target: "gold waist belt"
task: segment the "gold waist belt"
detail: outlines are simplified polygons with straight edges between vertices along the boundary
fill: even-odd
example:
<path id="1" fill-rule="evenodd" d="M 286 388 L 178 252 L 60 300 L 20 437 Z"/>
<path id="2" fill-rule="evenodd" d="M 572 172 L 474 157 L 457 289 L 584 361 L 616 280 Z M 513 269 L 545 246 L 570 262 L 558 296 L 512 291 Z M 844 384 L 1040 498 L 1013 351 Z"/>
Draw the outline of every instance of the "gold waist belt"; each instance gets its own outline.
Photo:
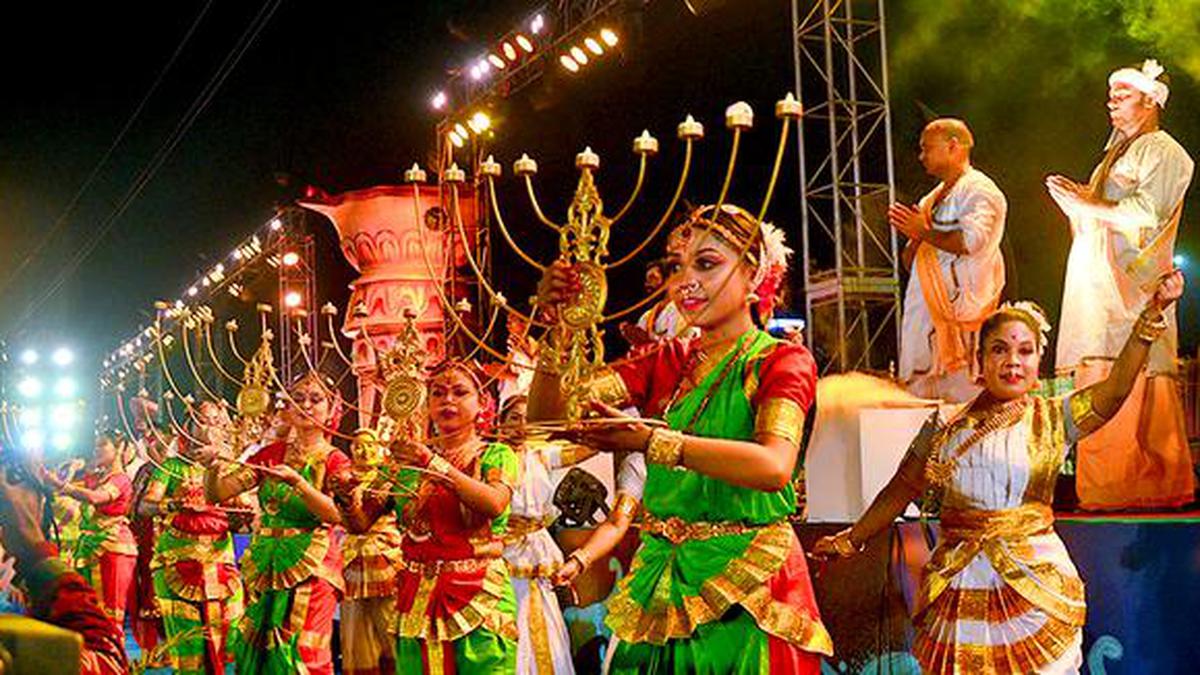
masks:
<path id="1" fill-rule="evenodd" d="M 521 540 L 533 533 L 548 528 L 554 521 L 554 517 L 546 516 L 534 518 L 514 516 L 509 518 L 507 531 L 503 537 L 504 542 L 507 544 L 513 543 Z"/>
<path id="2" fill-rule="evenodd" d="M 416 561 L 406 560 L 402 564 L 406 570 L 429 578 L 437 577 L 443 571 L 453 573 L 477 573 L 485 570 L 497 558 L 466 558 L 468 559 L 446 560 Z"/>
<path id="3" fill-rule="evenodd" d="M 1037 503 L 1023 505 L 1012 509 L 996 510 L 951 509 L 943 511 L 941 518 L 942 535 L 948 540 L 960 541 L 965 540 L 1016 539 L 1047 533 L 1052 530 L 1054 520 L 1053 511 L 1049 505 Z"/>
<path id="4" fill-rule="evenodd" d="M 738 522 L 688 522 L 676 516 L 661 519 L 647 513 L 641 527 L 642 531 L 662 537 L 677 545 L 685 541 L 709 539 L 714 537 L 745 534 L 751 532 L 755 532 L 770 525 L 750 525 Z"/>

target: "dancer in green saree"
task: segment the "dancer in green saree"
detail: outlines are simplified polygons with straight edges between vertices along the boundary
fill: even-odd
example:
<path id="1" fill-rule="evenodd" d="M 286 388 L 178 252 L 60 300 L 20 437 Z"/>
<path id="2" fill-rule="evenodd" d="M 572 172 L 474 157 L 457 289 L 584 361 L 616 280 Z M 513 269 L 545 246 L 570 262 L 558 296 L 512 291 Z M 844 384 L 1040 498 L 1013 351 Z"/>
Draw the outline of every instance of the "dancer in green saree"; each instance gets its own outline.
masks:
<path id="1" fill-rule="evenodd" d="M 618 641 L 608 657 L 610 673 L 816 673 L 833 644 L 819 617 L 803 552 L 787 518 L 797 509 L 793 484 L 804 420 L 815 393 L 816 367 L 811 355 L 802 345 L 778 340 L 755 327 L 755 316 L 768 317 L 786 264 L 787 250 L 778 231 L 738 207 L 701 207 L 673 232 L 668 244 L 671 297 L 688 321 L 702 330 L 698 340 L 671 340 L 601 372 L 592 383 L 593 406 L 604 418 L 619 415 L 612 405 L 636 405 L 645 417 L 664 419 L 666 428 L 633 419 L 587 423 L 570 434 L 576 442 L 604 450 L 644 452 L 647 464 L 641 544 L 630 571 L 610 598 L 607 622 Z M 549 368 L 539 368 L 530 397 L 530 417 L 541 421 L 562 418 L 561 385 Z M 548 270 L 539 295 L 543 306 L 559 307 L 581 291 L 576 273 L 561 261 Z"/>

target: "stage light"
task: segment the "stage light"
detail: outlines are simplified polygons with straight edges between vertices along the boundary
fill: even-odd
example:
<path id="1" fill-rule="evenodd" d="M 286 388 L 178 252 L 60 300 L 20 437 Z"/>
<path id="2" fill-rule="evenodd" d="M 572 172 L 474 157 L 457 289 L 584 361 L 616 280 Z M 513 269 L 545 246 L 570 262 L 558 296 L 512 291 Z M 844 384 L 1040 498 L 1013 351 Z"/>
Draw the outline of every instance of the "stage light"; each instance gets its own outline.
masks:
<path id="1" fill-rule="evenodd" d="M 43 410 L 39 407 L 24 408 L 18 418 L 21 426 L 26 429 L 40 428 L 44 422 Z"/>
<path id="2" fill-rule="evenodd" d="M 36 429 L 26 432 L 22 437 L 22 445 L 28 450 L 39 450 L 45 445 L 45 435 L 43 431 Z"/>
<path id="3" fill-rule="evenodd" d="M 78 388 L 75 380 L 69 377 L 62 377 L 55 384 L 54 391 L 55 395 L 61 399 L 68 399 L 72 398 L 76 395 Z"/>
<path id="4" fill-rule="evenodd" d="M 193 297 L 197 295 L 199 291 L 196 286 L 192 286 L 187 290 L 187 294 L 189 297 Z"/>
<path id="5" fill-rule="evenodd" d="M 465 140 L 469 136 L 467 131 L 465 127 L 461 123 L 457 123 L 454 128 L 454 130 L 459 136 Z"/>
<path id="6" fill-rule="evenodd" d="M 482 79 L 483 75 L 483 71 L 479 65 L 471 66 L 470 75 L 472 79 L 477 81 Z"/>
<path id="7" fill-rule="evenodd" d="M 284 297 L 284 305 L 289 308 L 298 308 L 302 303 L 302 295 L 297 291 L 288 291 Z"/>
<path id="8" fill-rule="evenodd" d="M 518 55 L 516 49 L 512 43 L 506 41 L 503 43 L 501 48 L 505 57 L 509 61 L 515 61 Z"/>
<path id="9" fill-rule="evenodd" d="M 26 399 L 36 399 L 41 395 L 43 388 L 41 381 L 35 377 L 30 376 L 25 378 L 20 381 L 17 388 L 19 393 Z"/>
<path id="10" fill-rule="evenodd" d="M 531 32 L 536 35 L 541 32 L 545 25 L 544 19 L 543 15 L 539 14 L 532 19 L 530 27 Z"/>
<path id="11" fill-rule="evenodd" d="M 295 251 L 287 251 L 282 257 L 282 263 L 286 266 L 295 266 L 300 261 L 300 257 Z"/>
<path id="12" fill-rule="evenodd" d="M 69 348 L 61 347 L 56 349 L 52 356 L 53 362 L 60 367 L 64 367 L 70 365 L 74 361 L 75 355 Z"/>
<path id="13" fill-rule="evenodd" d="M 54 406 L 51 410 L 49 416 L 49 425 L 55 429 L 68 429 L 74 427 L 79 421 L 79 413 L 76 405 L 67 403 Z"/>
<path id="14" fill-rule="evenodd" d="M 593 38 L 589 37 L 585 39 L 584 43 L 588 50 L 598 56 L 603 55 L 603 47 Z"/>
<path id="15" fill-rule="evenodd" d="M 239 248 L 233 251 L 231 255 L 232 259 L 240 261 L 243 257 L 243 251 Z"/>
<path id="16" fill-rule="evenodd" d="M 535 48 L 531 40 L 524 35 L 518 34 L 515 38 L 516 43 L 521 49 L 528 53 L 532 53 Z"/>
<path id="17" fill-rule="evenodd" d="M 498 69 L 504 69 L 507 65 L 505 61 L 499 55 L 493 54 L 489 54 L 487 58 L 491 65 L 495 66 Z"/>
<path id="18" fill-rule="evenodd" d="M 276 231 L 280 230 L 283 226 L 282 220 L 278 218 L 275 218 L 270 221 L 270 229 Z"/>
<path id="19" fill-rule="evenodd" d="M 618 36 L 612 29 L 605 28 L 600 31 L 600 37 L 603 42 L 610 47 L 615 47 L 618 43 Z"/>
<path id="20" fill-rule="evenodd" d="M 560 64 L 567 70 L 573 73 L 577 72 L 581 69 L 579 65 L 569 54 L 564 54 L 560 56 Z"/>
<path id="21" fill-rule="evenodd" d="M 33 349 L 27 349 L 21 353 L 21 362 L 26 365 L 35 365 L 39 359 L 39 353 Z"/>
<path id="22" fill-rule="evenodd" d="M 465 144 L 465 140 L 457 132 L 453 130 L 449 132 L 448 137 L 453 146 L 457 148 L 462 148 Z"/>
<path id="23" fill-rule="evenodd" d="M 1172 259 L 1173 265 L 1178 268 L 1182 268 L 1188 266 L 1188 258 L 1183 254 L 1175 254 Z"/>
<path id="24" fill-rule="evenodd" d="M 63 452 L 69 450 L 75 440 L 72 435 L 64 433 L 59 433 L 54 435 L 52 442 L 54 449 Z"/>
<path id="25" fill-rule="evenodd" d="M 476 112 L 472 117 L 469 123 L 474 131 L 478 134 L 489 129 L 491 125 L 490 118 L 488 115 L 482 112 Z"/>
<path id="26" fill-rule="evenodd" d="M 448 97 L 444 91 L 439 91 L 431 98 L 431 105 L 434 109 L 439 110 L 443 109 L 446 105 L 448 101 Z"/>
<path id="27" fill-rule="evenodd" d="M 570 49 L 571 56 L 580 66 L 587 65 L 588 62 L 588 58 L 585 52 L 579 46 L 575 46 Z"/>

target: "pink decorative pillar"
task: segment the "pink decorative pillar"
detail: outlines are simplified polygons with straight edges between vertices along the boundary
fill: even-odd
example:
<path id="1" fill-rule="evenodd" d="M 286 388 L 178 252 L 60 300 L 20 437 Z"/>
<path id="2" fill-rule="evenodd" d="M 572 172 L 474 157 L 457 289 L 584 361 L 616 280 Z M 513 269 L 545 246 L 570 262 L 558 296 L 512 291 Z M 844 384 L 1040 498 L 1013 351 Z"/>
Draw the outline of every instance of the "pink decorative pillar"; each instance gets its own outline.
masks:
<path id="1" fill-rule="evenodd" d="M 318 201 L 302 201 L 299 205 L 326 215 L 337 230 L 343 255 L 361 275 L 351 285 L 352 293 L 345 312 L 343 334 L 353 340 L 352 367 L 358 379 L 359 407 L 374 412 L 380 383 L 376 379 L 376 355 L 388 349 L 402 329 L 406 310 L 413 311 L 430 359 L 440 359 L 445 352 L 445 312 L 454 308 L 443 308 L 436 285 L 446 289 L 448 280 L 459 266 L 462 245 L 455 225 L 446 218 L 438 186 L 421 186 L 419 220 L 412 186 L 380 186 L 326 197 Z M 462 219 L 469 238 L 473 241 L 476 224 L 476 207 L 470 188 L 460 189 Z M 454 259 L 447 259 L 448 242 L 454 242 Z"/>

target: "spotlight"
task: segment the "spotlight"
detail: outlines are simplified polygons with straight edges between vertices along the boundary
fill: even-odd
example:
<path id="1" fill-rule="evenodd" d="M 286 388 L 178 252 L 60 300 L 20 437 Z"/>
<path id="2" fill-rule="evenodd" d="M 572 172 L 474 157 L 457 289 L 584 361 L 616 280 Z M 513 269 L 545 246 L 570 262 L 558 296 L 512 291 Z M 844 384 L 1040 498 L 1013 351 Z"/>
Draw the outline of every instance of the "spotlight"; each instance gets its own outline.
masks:
<path id="1" fill-rule="evenodd" d="M 69 450 L 74 440 L 70 434 L 63 433 L 59 433 L 54 435 L 52 442 L 54 449 L 63 452 Z"/>
<path id="2" fill-rule="evenodd" d="M 490 118 L 488 115 L 482 112 L 477 112 L 471 117 L 470 124 L 477 134 L 489 129 L 491 125 Z"/>
<path id="3" fill-rule="evenodd" d="M 43 388 L 41 381 L 35 377 L 27 377 L 20 381 L 17 388 L 19 393 L 26 399 L 36 399 L 41 395 Z"/>
<path id="4" fill-rule="evenodd" d="M 74 404 L 59 404 L 52 408 L 49 415 L 49 420 L 50 426 L 56 429 L 65 429 L 73 427 L 79 422 L 79 416 L 77 408 Z"/>
<path id="5" fill-rule="evenodd" d="M 28 429 L 38 428 L 42 426 L 44 418 L 43 411 L 40 407 L 24 408 L 19 415 L 19 421 L 22 427 Z"/>
<path id="6" fill-rule="evenodd" d="M 295 266 L 300 260 L 300 256 L 296 252 L 292 251 L 287 251 L 282 257 L 282 261 L 283 265 L 288 266 Z"/>
<path id="7" fill-rule="evenodd" d="M 54 390 L 55 395 L 62 399 L 69 399 L 75 396 L 78 388 L 75 380 L 69 377 L 63 377 L 58 380 L 55 385 Z"/>
<path id="8" fill-rule="evenodd" d="M 457 148 L 462 148 L 465 144 L 464 139 L 457 132 L 453 130 L 449 132 L 448 137 L 453 146 Z"/>
<path id="9" fill-rule="evenodd" d="M 579 65 L 569 54 L 564 54 L 560 56 L 560 64 L 567 70 L 573 73 L 577 72 L 581 69 Z"/>
<path id="10" fill-rule="evenodd" d="M 270 221 L 270 229 L 276 231 L 280 230 L 283 226 L 282 220 L 278 218 L 275 218 Z"/>
<path id="11" fill-rule="evenodd" d="M 21 353 L 21 362 L 26 365 L 35 365 L 39 359 L 39 353 L 33 349 L 27 349 Z"/>
<path id="12" fill-rule="evenodd" d="M 1186 255 L 1182 254 L 1175 254 L 1172 259 L 1173 265 L 1178 268 L 1182 268 L 1188 266 L 1188 259 Z"/>
<path id="13" fill-rule="evenodd" d="M 284 297 L 284 305 L 289 308 L 296 308 L 300 306 L 302 302 L 302 295 L 297 291 L 288 291 Z"/>
<path id="14" fill-rule="evenodd" d="M 434 109 L 439 110 L 443 109 L 446 105 L 448 101 L 448 97 L 444 91 L 439 91 L 431 98 L 431 105 Z"/>
<path id="15" fill-rule="evenodd" d="M 528 53 L 532 53 L 535 49 L 533 43 L 526 36 L 518 34 L 515 38 L 517 45 L 523 50 Z"/>
<path id="16" fill-rule="evenodd" d="M 74 360 L 75 357 L 73 352 L 69 348 L 61 347 L 56 349 L 52 356 L 53 362 L 57 365 L 63 367 L 70 365 Z"/>
<path id="17" fill-rule="evenodd" d="M 187 290 L 187 294 L 189 297 L 193 297 L 197 295 L 198 293 L 198 289 L 196 286 L 192 286 Z"/>
<path id="18" fill-rule="evenodd" d="M 457 123 L 454 128 L 454 131 L 464 140 L 468 137 L 468 133 L 465 127 L 461 123 Z"/>
<path id="19" fill-rule="evenodd" d="M 615 47 L 618 43 L 618 36 L 612 29 L 605 28 L 600 31 L 600 37 L 603 42 L 610 47 Z"/>
<path id="20" fill-rule="evenodd" d="M 585 52 L 579 46 L 575 46 L 570 49 L 570 53 L 573 59 L 580 65 L 587 65 L 588 61 L 588 58 Z"/>
<path id="21" fill-rule="evenodd" d="M 543 15 L 539 14 L 532 19 L 530 26 L 531 32 L 536 35 L 541 32 L 545 25 L 544 19 Z"/>
<path id="22" fill-rule="evenodd" d="M 36 429 L 26 432 L 22 437 L 22 445 L 28 450 L 39 450 L 45 445 L 45 434 L 41 430 Z"/>
<path id="23" fill-rule="evenodd" d="M 483 75 L 483 71 L 479 65 L 471 66 L 470 73 L 471 79 L 478 81 L 482 79 Z"/>
<path id="24" fill-rule="evenodd" d="M 234 260 L 238 260 L 240 261 L 243 257 L 243 251 L 239 248 L 232 252 L 231 256 Z"/>
<path id="25" fill-rule="evenodd" d="M 598 56 L 603 54 L 603 47 L 593 38 L 589 37 L 585 39 L 584 43 L 588 50 Z"/>
<path id="26" fill-rule="evenodd" d="M 488 62 L 489 62 L 498 69 L 504 69 L 507 65 L 505 61 L 499 55 L 493 54 L 489 54 L 487 58 Z"/>
<path id="27" fill-rule="evenodd" d="M 501 48 L 505 57 L 509 61 L 515 61 L 518 55 L 516 49 L 511 43 L 507 41 L 503 43 Z"/>

